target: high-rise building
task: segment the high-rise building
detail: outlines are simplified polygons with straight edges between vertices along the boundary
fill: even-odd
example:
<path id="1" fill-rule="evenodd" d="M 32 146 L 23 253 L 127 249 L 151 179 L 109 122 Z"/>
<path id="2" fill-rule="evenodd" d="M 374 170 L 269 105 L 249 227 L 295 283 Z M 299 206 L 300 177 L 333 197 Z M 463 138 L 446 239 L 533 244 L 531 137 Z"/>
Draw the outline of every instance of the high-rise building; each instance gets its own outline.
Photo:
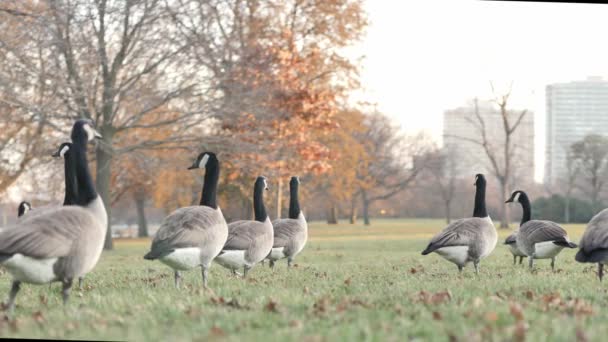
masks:
<path id="1" fill-rule="evenodd" d="M 599 77 L 590 77 L 586 80 L 563 83 L 550 84 L 546 88 L 546 152 L 545 175 L 544 179 L 546 184 L 554 184 L 561 178 L 565 176 L 567 151 L 573 143 L 582 139 L 589 134 L 608 134 L 608 82 Z"/>
<path id="2" fill-rule="evenodd" d="M 505 133 L 499 107 L 494 103 L 486 101 L 479 101 L 478 105 L 480 120 L 476 117 L 474 104 L 445 111 L 443 132 L 444 140 L 444 145 L 451 157 L 456 160 L 455 171 L 459 177 L 470 177 L 477 173 L 492 174 L 492 162 L 481 144 L 483 142 L 481 124 L 483 122 L 487 142 L 498 165 L 502 168 L 504 164 L 504 153 Z M 524 182 L 533 182 L 534 176 L 534 113 L 528 110 L 517 128 L 511 136 L 512 155 L 511 162 L 511 167 L 513 178 Z M 515 123 L 523 110 L 509 109 L 508 113 L 511 126 Z"/>

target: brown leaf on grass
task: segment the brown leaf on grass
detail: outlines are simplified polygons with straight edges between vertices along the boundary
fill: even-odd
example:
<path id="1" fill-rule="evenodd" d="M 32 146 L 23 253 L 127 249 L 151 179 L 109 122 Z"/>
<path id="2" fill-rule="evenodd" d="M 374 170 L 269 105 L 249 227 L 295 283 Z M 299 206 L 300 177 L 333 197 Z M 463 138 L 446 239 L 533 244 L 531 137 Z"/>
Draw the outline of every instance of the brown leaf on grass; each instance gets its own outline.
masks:
<path id="1" fill-rule="evenodd" d="M 554 293 L 545 294 L 542 296 L 542 300 L 545 304 L 550 305 L 559 305 L 559 304 L 561 301 L 561 297 L 559 293 L 558 292 L 554 292 Z"/>
<path id="2" fill-rule="evenodd" d="M 41 311 L 37 311 L 32 314 L 32 318 L 38 323 L 40 324 L 44 323 L 45 319 Z"/>
<path id="3" fill-rule="evenodd" d="M 48 300 L 46 296 L 41 294 L 40 296 L 39 294 L 39 300 L 42 305 L 47 306 Z"/>
<path id="4" fill-rule="evenodd" d="M 279 311 L 277 302 L 271 299 L 270 299 L 266 305 L 265 306 L 265 311 L 269 312 L 278 313 Z"/>
<path id="5" fill-rule="evenodd" d="M 525 293 L 526 298 L 529 300 L 533 300 L 535 296 L 533 291 L 529 290 L 528 289 Z"/>
<path id="6" fill-rule="evenodd" d="M 309 294 L 310 292 L 309 288 L 306 286 L 303 288 L 303 293 L 305 294 Z"/>
<path id="7" fill-rule="evenodd" d="M 226 334 L 223 329 L 219 328 L 219 327 L 215 325 L 211 327 L 209 335 L 210 334 L 211 336 L 222 337 L 226 335 Z"/>
<path id="8" fill-rule="evenodd" d="M 237 309 L 249 309 L 249 307 L 245 305 L 240 304 L 237 298 L 232 298 L 228 301 L 223 297 L 211 297 L 211 303 L 221 306 L 225 306 Z"/>
<path id="9" fill-rule="evenodd" d="M 515 321 L 522 321 L 524 318 L 522 308 L 518 303 L 513 302 L 509 304 L 509 306 L 511 315 L 517 320 Z"/>
<path id="10" fill-rule="evenodd" d="M 524 342 L 526 339 L 526 333 L 528 329 L 528 325 L 522 320 L 519 320 L 515 325 L 513 335 L 513 340 L 517 342 Z"/>
<path id="11" fill-rule="evenodd" d="M 586 335 L 584 331 L 581 327 L 577 327 L 576 330 L 576 341 L 579 342 L 586 342 L 588 341 L 588 337 Z"/>
<path id="12" fill-rule="evenodd" d="M 295 320 L 291 320 L 289 323 L 289 327 L 296 328 L 296 329 L 300 329 L 303 325 L 301 321 L 296 319 Z"/>
<path id="13" fill-rule="evenodd" d="M 351 284 L 351 277 L 350 277 L 346 279 L 345 278 L 344 283 L 347 287 L 348 286 Z"/>
<path id="14" fill-rule="evenodd" d="M 443 317 L 441 313 L 436 311 L 433 311 L 432 315 L 434 320 L 438 320 L 438 321 L 443 319 Z"/>
<path id="15" fill-rule="evenodd" d="M 417 269 L 415 268 L 411 268 L 410 271 L 411 274 L 416 274 L 417 273 Z"/>
<path id="16" fill-rule="evenodd" d="M 190 306 L 185 311 L 186 315 L 191 318 L 193 318 L 200 317 L 201 313 L 197 308 Z"/>
<path id="17" fill-rule="evenodd" d="M 418 300 L 423 303 L 428 305 L 429 304 L 435 305 L 447 302 L 451 300 L 452 298 L 451 292 L 449 290 L 435 293 L 430 293 L 423 290 L 418 293 Z"/>
<path id="18" fill-rule="evenodd" d="M 496 312 L 490 311 L 486 313 L 485 313 L 484 317 L 486 321 L 490 322 L 494 322 L 498 320 L 498 315 Z"/>
<path id="19" fill-rule="evenodd" d="M 316 315 L 320 315 L 325 314 L 328 310 L 328 306 L 330 303 L 328 298 L 326 297 L 322 297 L 317 300 L 313 305 L 313 313 Z"/>

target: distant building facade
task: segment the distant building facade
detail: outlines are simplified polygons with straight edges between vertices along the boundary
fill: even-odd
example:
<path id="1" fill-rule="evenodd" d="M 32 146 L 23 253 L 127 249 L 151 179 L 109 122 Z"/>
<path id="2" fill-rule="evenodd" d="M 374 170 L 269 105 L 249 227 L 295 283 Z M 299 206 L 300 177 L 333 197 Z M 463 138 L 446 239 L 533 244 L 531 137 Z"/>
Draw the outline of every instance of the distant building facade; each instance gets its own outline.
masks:
<path id="1" fill-rule="evenodd" d="M 586 80 L 551 84 L 546 86 L 546 152 L 544 180 L 546 184 L 554 184 L 561 178 L 565 176 L 567 151 L 573 143 L 582 139 L 589 134 L 608 134 L 608 82 L 599 77 L 590 77 Z"/>
<path id="2" fill-rule="evenodd" d="M 455 171 L 458 177 L 471 177 L 478 173 L 492 174 L 491 162 L 483 147 L 473 141 L 481 141 L 479 122 L 475 115 L 474 102 L 469 105 L 445 111 L 443 121 L 443 135 L 444 147 L 455 161 Z M 534 112 L 528 111 L 511 137 L 511 143 L 513 156 L 512 163 L 513 179 L 532 182 L 534 177 Z M 504 165 L 504 149 L 505 133 L 499 107 L 495 103 L 484 101 L 478 101 L 479 113 L 484 122 L 487 139 L 500 166 Z M 518 109 L 509 109 L 511 125 L 515 122 L 522 110 Z"/>

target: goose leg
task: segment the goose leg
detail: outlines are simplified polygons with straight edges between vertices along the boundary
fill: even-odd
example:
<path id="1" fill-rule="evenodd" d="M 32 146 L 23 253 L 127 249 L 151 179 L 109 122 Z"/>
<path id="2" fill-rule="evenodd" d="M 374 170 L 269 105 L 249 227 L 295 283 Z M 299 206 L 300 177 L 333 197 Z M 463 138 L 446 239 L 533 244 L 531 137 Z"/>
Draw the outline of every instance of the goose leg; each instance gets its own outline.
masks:
<path id="1" fill-rule="evenodd" d="M 534 256 L 532 255 L 533 256 L 529 256 L 529 266 L 530 270 L 532 270 L 534 266 Z"/>
<path id="2" fill-rule="evenodd" d="M 275 261 L 271 259 L 269 261 L 269 266 L 272 270 L 273 269 L 275 265 Z"/>
<path id="3" fill-rule="evenodd" d="M 203 286 L 206 290 L 208 288 L 207 284 L 208 274 L 208 270 L 207 268 L 203 266 L 202 268 L 202 272 Z"/>
<path id="4" fill-rule="evenodd" d="M 477 260 L 473 262 L 475 270 L 476 275 L 479 275 L 479 260 Z"/>
<path id="5" fill-rule="evenodd" d="M 14 309 L 16 296 L 20 289 L 21 282 L 16 280 L 15 279 L 12 283 L 11 289 L 9 293 L 9 298 L 6 306 L 7 306 L 8 311 L 10 316 L 12 316 Z"/>
<path id="6" fill-rule="evenodd" d="M 287 264 L 288 268 L 291 268 L 292 264 L 291 266 L 293 259 L 290 257 L 288 257 Z"/>
<path id="7" fill-rule="evenodd" d="M 457 265 L 460 275 L 462 273 L 463 267 L 462 265 Z"/>
<path id="8" fill-rule="evenodd" d="M 522 256 L 520 256 L 519 262 L 520 266 L 523 262 L 524 257 Z"/>
<path id="9" fill-rule="evenodd" d="M 604 265 L 602 263 L 598 263 L 598 276 L 601 283 L 603 276 L 603 269 Z"/>
<path id="10" fill-rule="evenodd" d="M 64 306 L 68 302 L 73 281 L 72 279 L 65 279 L 62 283 L 62 295 Z"/>
<path id="11" fill-rule="evenodd" d="M 78 278 L 79 289 L 81 292 L 83 288 L 83 284 L 84 276 L 83 278 L 82 276 Z"/>
<path id="12" fill-rule="evenodd" d="M 243 266 L 243 278 L 246 278 L 247 276 L 248 270 L 249 272 L 250 267 L 246 266 Z"/>
<path id="13" fill-rule="evenodd" d="M 516 262 L 517 256 L 513 255 L 513 265 L 516 265 L 517 260 Z"/>
<path id="14" fill-rule="evenodd" d="M 180 286 L 181 279 L 181 275 L 180 275 L 179 271 L 175 270 L 174 273 L 174 278 L 175 288 L 179 288 Z"/>
<path id="15" fill-rule="evenodd" d="M 551 260 L 551 267 L 553 272 L 555 272 L 555 258 L 554 256 Z"/>

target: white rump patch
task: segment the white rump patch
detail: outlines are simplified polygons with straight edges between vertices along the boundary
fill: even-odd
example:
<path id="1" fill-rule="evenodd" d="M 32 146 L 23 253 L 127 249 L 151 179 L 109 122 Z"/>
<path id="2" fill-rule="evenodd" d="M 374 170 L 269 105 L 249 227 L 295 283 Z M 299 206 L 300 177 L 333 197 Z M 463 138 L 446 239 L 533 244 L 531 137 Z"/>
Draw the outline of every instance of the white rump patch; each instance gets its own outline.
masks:
<path id="1" fill-rule="evenodd" d="M 208 161 L 209 157 L 208 153 L 207 155 L 206 153 L 202 158 L 200 162 L 199 163 L 199 168 L 205 168 L 206 165 Z"/>
<path id="2" fill-rule="evenodd" d="M 284 251 L 284 247 L 279 247 L 275 248 L 272 248 L 271 252 L 268 259 L 277 260 L 287 257 L 286 256 L 283 251 Z"/>
<path id="3" fill-rule="evenodd" d="M 222 253 L 222 254 L 217 256 L 214 260 L 215 261 L 222 266 L 229 269 L 238 269 L 243 267 L 246 265 L 251 266 L 245 259 L 245 250 L 229 250 Z"/>
<path id="4" fill-rule="evenodd" d="M 159 259 L 163 263 L 176 270 L 189 270 L 202 264 L 200 258 L 201 252 L 200 248 L 194 247 L 190 248 L 178 248 L 173 252 Z"/>
<path id="5" fill-rule="evenodd" d="M 544 242 L 534 244 L 535 250 L 534 255 L 536 259 L 554 258 L 564 247 L 563 246 L 559 246 L 553 243 L 553 241 L 548 241 Z"/>
<path id="6" fill-rule="evenodd" d="M 465 265 L 468 259 L 468 254 L 469 246 L 448 246 L 450 247 L 445 247 L 435 250 L 435 252 L 444 258 L 458 265 Z"/>
<path id="7" fill-rule="evenodd" d="M 36 284 L 44 284 L 56 280 L 56 276 L 54 272 L 53 267 L 58 258 L 38 259 L 33 258 L 19 254 L 15 254 L 14 256 L 2 263 L 13 276 L 17 280 L 27 283 Z"/>

